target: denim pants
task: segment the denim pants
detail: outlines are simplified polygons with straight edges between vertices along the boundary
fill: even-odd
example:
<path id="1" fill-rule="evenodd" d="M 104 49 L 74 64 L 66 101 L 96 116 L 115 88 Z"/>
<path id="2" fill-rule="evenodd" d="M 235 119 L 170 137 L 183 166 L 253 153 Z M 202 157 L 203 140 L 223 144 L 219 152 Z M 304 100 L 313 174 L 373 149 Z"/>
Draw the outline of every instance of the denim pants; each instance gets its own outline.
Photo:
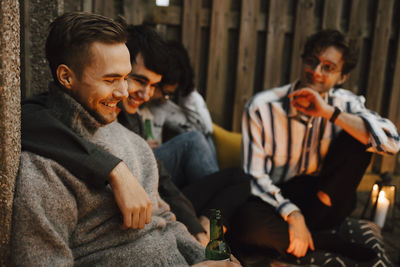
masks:
<path id="1" fill-rule="evenodd" d="M 160 146 L 154 149 L 154 153 L 158 161 L 161 161 L 172 176 L 172 180 L 178 188 L 180 188 L 193 183 L 198 180 L 207 175 L 217 172 L 219 169 L 215 153 L 211 148 L 205 136 L 201 133 L 197 131 L 190 131 L 181 134 L 164 143 Z"/>

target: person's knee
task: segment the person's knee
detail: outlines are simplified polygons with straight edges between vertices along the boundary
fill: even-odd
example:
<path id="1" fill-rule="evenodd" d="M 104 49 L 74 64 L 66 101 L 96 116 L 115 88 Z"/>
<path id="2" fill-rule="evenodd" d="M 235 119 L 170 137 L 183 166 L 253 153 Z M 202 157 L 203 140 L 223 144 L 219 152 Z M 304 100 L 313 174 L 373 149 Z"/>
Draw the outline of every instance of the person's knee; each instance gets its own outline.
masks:
<path id="1" fill-rule="evenodd" d="M 367 146 L 363 144 L 359 141 L 343 130 L 339 135 L 337 139 L 337 142 L 335 142 L 335 145 L 339 145 L 343 146 L 345 150 L 349 153 L 356 154 L 364 155 L 365 157 L 370 158 L 372 154 L 366 151 L 367 147 Z"/>
<path id="2" fill-rule="evenodd" d="M 190 131 L 185 133 L 189 138 L 191 140 L 196 140 L 205 139 L 205 137 L 201 132 L 197 131 Z"/>
<path id="3" fill-rule="evenodd" d="M 248 184 L 250 187 L 250 182 L 251 178 L 249 175 L 245 174 L 242 168 L 236 167 L 232 167 L 234 168 L 230 168 L 229 171 L 230 180 L 232 184 Z"/>
<path id="4" fill-rule="evenodd" d="M 231 228 L 230 226 L 231 235 L 234 239 L 240 242 L 244 245 L 252 245 L 266 249 L 273 249 L 283 254 L 289 244 L 288 225 L 272 207 L 260 200 L 251 199 L 239 207 L 235 212 L 231 218 Z"/>
<path id="5" fill-rule="evenodd" d="M 197 131 L 190 131 L 182 134 L 184 134 L 185 143 L 193 147 L 200 147 L 209 146 L 205 137 L 201 132 Z"/>
<path id="6" fill-rule="evenodd" d="M 367 152 L 367 146 L 363 144 L 350 135 L 344 131 L 341 131 L 335 140 L 331 143 L 328 154 L 326 158 L 326 162 L 333 161 L 341 162 L 345 164 L 349 164 L 352 166 L 356 166 L 359 168 L 366 169 L 369 164 L 371 160 L 372 154 L 371 152 Z"/>

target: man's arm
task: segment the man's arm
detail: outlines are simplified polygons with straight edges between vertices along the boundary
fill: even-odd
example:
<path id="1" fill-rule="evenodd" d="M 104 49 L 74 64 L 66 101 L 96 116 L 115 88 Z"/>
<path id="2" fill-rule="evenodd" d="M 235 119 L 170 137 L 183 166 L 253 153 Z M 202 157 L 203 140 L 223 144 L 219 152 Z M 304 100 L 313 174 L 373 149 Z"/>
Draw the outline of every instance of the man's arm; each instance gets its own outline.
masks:
<path id="1" fill-rule="evenodd" d="M 158 161 L 159 177 L 159 190 L 160 196 L 170 205 L 171 211 L 177 216 L 177 220 L 185 224 L 191 234 L 195 236 L 203 245 L 206 241 L 201 242 L 202 233 L 206 236 L 206 232 L 202 225 L 197 217 L 196 213 L 192 204 L 185 196 L 176 186 L 173 182 L 170 175 L 162 163 Z M 199 234 L 200 238 L 197 238 Z M 207 243 L 209 241 L 207 238 Z"/>
<path id="2" fill-rule="evenodd" d="M 305 223 L 305 220 L 298 207 L 282 196 L 279 187 L 275 186 L 267 173 L 271 170 L 271 165 L 266 161 L 273 156 L 270 148 L 266 144 L 268 140 L 264 133 L 265 132 L 264 125 L 270 125 L 268 121 L 273 119 L 269 117 L 271 112 L 264 110 L 260 110 L 256 107 L 250 105 L 246 109 L 243 115 L 242 126 L 242 137 L 244 171 L 254 177 L 253 182 L 252 193 L 271 205 L 279 212 L 284 220 L 288 223 L 289 229 L 289 245 L 287 252 L 299 257 L 304 256 L 309 248 L 313 250 L 314 248 L 312 237 Z M 265 107 L 269 105 L 262 105 Z"/>
<path id="3" fill-rule="evenodd" d="M 28 151 L 53 159 L 61 164 L 65 167 L 72 173 L 87 184 L 96 188 L 103 188 L 106 184 L 111 172 L 122 160 L 105 151 L 101 148 L 91 143 L 76 135 L 73 131 L 57 120 L 45 110 L 41 110 L 33 113 L 26 114 L 27 111 L 23 105 L 22 110 L 22 125 L 21 142 L 23 150 Z"/>
<path id="4" fill-rule="evenodd" d="M 12 257 L 13 266 L 73 266 L 74 260 L 72 252 L 69 246 L 70 241 L 69 238 L 75 229 L 78 218 L 78 209 L 76 201 L 71 193 L 61 182 L 57 175 L 63 170 L 54 170 L 51 163 L 47 160 L 32 154 L 25 152 L 21 154 L 21 158 L 14 196 L 13 209 L 11 241 Z"/>
<path id="5" fill-rule="evenodd" d="M 329 120 L 333 115 L 335 110 L 334 106 L 327 104 L 319 94 L 313 90 L 308 88 L 304 88 L 293 92 L 288 96 L 293 100 L 291 102 L 294 107 L 301 112 L 310 116 L 315 117 L 321 117 Z M 369 134 L 366 126 L 364 121 L 361 117 L 342 111 L 337 117 L 334 122 L 349 134 L 366 146 L 367 142 L 368 144 Z"/>
<path id="6" fill-rule="evenodd" d="M 47 96 L 42 96 L 31 101 L 25 102 L 22 107 L 22 128 L 21 141 L 23 150 L 30 151 L 42 156 L 50 158 L 58 162 L 76 176 L 87 184 L 96 188 L 103 188 L 108 181 L 112 187 L 115 198 L 124 218 L 124 227 L 135 229 L 139 227 L 143 228 L 143 222 L 148 223 L 151 217 L 151 203 L 147 194 L 136 178 L 122 161 L 102 148 L 80 137 L 74 132 L 52 116 L 45 107 Z"/>
<path id="7" fill-rule="evenodd" d="M 288 200 L 283 197 L 279 187 L 274 184 L 268 174 L 271 170 L 273 154 L 272 149 L 268 143 L 270 138 L 265 136 L 266 128 L 264 125 L 270 125 L 270 110 L 261 110 L 256 106 L 248 106 L 243 114 L 242 123 L 242 154 L 243 170 L 252 177 L 252 194 L 256 195 L 279 211 L 283 219 L 286 220 L 288 215 L 293 211 L 300 209 Z M 263 107 L 267 107 L 269 105 L 262 105 Z"/>
<path id="8" fill-rule="evenodd" d="M 366 109 L 363 102 L 356 96 L 348 92 L 342 91 L 344 100 L 347 107 L 352 113 L 341 111 L 331 123 L 334 123 L 360 142 L 365 145 L 370 147 L 370 152 L 395 153 L 399 150 L 399 138 L 397 130 L 393 124 L 389 120 L 382 118 L 378 115 Z M 319 93 L 309 88 L 304 88 L 293 92 L 288 96 L 292 99 L 291 104 L 298 110 L 312 117 L 321 117 L 327 120 L 331 120 L 335 111 L 335 107 L 325 102 Z M 330 196 L 319 190 L 318 195 L 319 199 L 327 206 L 331 206 Z"/>
<path id="9" fill-rule="evenodd" d="M 98 188 L 103 188 L 106 184 L 111 172 L 122 160 L 109 153 L 102 148 L 78 136 L 73 131 L 50 114 L 46 107 L 47 95 L 43 94 L 38 96 L 24 100 L 21 109 L 21 139 L 22 149 L 28 151 L 33 152 L 39 155 L 50 158 L 58 162 L 68 169 L 74 175 L 89 185 Z"/>
<path id="10" fill-rule="evenodd" d="M 342 112 L 339 114 L 334 123 L 363 144 L 369 147 L 368 151 L 385 154 L 394 154 L 398 152 L 400 148 L 400 138 L 396 127 L 388 120 L 365 108 L 363 99 L 343 90 L 343 95 Z M 330 120 L 334 112 L 335 108 L 324 101 L 320 95 L 312 89 L 305 88 L 293 92 L 289 96 L 292 100 L 292 105 L 300 111 L 310 116 L 321 117 Z M 345 105 L 348 111 L 343 110 Z"/>
<path id="11" fill-rule="evenodd" d="M 123 229 L 133 228 L 134 229 L 143 229 L 145 224 L 151 223 L 152 209 L 150 198 L 142 186 L 123 161 L 121 161 L 111 172 L 109 177 L 110 186 L 112 187 L 115 200 L 123 216 Z"/>

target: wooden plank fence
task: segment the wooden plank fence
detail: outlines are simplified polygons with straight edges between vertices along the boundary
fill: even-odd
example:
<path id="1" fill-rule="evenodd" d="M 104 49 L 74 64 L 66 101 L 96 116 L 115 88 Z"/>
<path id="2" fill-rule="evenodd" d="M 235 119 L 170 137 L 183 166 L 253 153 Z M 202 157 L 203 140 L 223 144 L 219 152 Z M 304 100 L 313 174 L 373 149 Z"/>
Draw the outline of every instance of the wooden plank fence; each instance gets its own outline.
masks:
<path id="1" fill-rule="evenodd" d="M 180 39 L 188 50 L 196 75 L 196 84 L 200 92 L 204 95 L 214 121 L 229 130 L 240 131 L 241 115 L 245 104 L 256 92 L 291 82 L 298 78 L 301 62 L 300 55 L 307 36 L 321 29 L 332 28 L 340 30 L 345 33 L 357 48 L 359 53 L 359 63 L 346 83 L 344 87 L 367 98 L 367 107 L 389 117 L 400 128 L 400 0 L 208 0 L 170 0 L 170 7 L 156 7 L 155 1 L 137 0 L 82 0 L 82 6 L 95 12 L 116 17 L 120 13 L 132 24 L 148 23 L 162 30 L 162 34 L 168 39 Z M 375 161 L 372 171 L 400 171 L 399 157 L 383 157 Z"/>

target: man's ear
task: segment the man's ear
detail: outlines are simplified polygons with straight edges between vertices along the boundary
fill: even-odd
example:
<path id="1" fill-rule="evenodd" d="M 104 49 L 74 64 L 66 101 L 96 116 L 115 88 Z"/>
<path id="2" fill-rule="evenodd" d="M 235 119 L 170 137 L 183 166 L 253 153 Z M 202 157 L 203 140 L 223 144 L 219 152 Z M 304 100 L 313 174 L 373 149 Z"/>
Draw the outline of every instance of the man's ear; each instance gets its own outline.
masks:
<path id="1" fill-rule="evenodd" d="M 345 83 L 349 77 L 350 75 L 350 73 L 346 73 L 348 74 L 341 75 L 341 79 L 337 82 L 337 85 L 341 85 Z"/>
<path id="2" fill-rule="evenodd" d="M 57 77 L 60 84 L 67 89 L 70 90 L 72 87 L 75 76 L 74 72 L 68 66 L 64 64 L 62 64 L 57 67 Z"/>

